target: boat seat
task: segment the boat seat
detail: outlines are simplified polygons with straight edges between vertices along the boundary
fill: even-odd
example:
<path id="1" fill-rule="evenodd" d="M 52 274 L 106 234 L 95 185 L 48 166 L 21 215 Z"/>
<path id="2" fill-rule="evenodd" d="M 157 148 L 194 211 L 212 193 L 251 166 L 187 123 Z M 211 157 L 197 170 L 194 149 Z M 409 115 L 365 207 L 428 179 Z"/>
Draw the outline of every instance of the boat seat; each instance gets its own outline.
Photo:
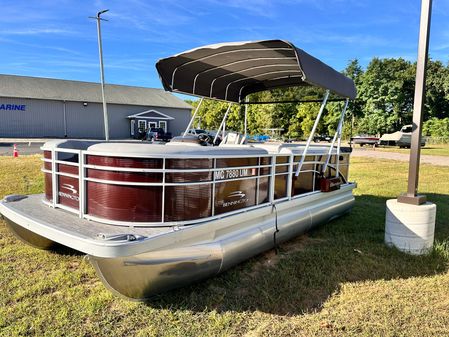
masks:
<path id="1" fill-rule="evenodd" d="M 228 132 L 222 141 L 221 140 L 220 146 L 223 145 L 228 145 L 230 144 L 235 145 L 246 144 L 247 141 L 246 136 L 236 132 Z"/>
<path id="2" fill-rule="evenodd" d="M 197 136 L 189 135 L 185 135 L 187 136 L 176 136 L 171 139 L 166 145 L 179 145 L 180 143 L 183 145 L 196 146 L 200 146 L 202 145 L 200 140 L 199 140 Z"/>

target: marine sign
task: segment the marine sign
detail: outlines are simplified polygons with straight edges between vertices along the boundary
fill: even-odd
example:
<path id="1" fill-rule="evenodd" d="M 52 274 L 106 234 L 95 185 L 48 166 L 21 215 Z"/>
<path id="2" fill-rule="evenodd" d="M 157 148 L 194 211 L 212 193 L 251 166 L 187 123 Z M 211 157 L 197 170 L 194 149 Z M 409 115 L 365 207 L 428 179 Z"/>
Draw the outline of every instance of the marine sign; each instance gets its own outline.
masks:
<path id="1" fill-rule="evenodd" d="M 8 104 L 0 104 L 0 110 L 9 110 L 22 111 L 26 111 L 26 105 L 22 105 Z"/>

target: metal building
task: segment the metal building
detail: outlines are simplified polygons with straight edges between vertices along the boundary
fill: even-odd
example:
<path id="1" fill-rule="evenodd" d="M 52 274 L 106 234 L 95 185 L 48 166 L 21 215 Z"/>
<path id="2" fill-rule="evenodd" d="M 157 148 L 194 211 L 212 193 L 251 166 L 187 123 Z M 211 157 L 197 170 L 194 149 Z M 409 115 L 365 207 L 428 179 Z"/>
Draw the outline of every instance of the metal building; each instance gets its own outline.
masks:
<path id="1" fill-rule="evenodd" d="M 104 132 L 101 93 L 101 86 L 97 83 L 8 75 L 0 75 L 0 137 L 35 137 L 40 138 L 55 137 L 104 139 Z M 191 116 L 191 106 L 171 93 L 158 89 L 108 84 L 105 88 L 105 94 L 108 105 L 110 138 L 117 139 L 136 138 L 139 128 L 156 127 L 161 127 L 175 135 L 179 135 L 186 127 Z"/>

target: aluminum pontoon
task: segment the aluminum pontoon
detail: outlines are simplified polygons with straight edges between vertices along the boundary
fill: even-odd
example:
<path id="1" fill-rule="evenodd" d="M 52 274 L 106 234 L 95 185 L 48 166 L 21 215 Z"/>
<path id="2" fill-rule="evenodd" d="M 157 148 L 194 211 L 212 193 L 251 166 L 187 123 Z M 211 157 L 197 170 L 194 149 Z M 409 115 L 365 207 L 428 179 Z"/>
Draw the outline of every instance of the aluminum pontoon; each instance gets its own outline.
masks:
<path id="1" fill-rule="evenodd" d="M 206 142 L 186 135 L 166 144 L 64 140 L 49 141 L 42 148 L 44 156 L 42 170 L 45 176 L 45 193 L 37 195 L 14 195 L 5 197 L 0 204 L 0 210 L 12 232 L 26 243 L 42 249 L 50 249 L 57 243 L 86 253 L 105 286 L 115 293 L 130 299 L 141 300 L 158 293 L 218 274 L 236 264 L 348 212 L 355 202 L 352 193 L 355 184 L 348 181 L 350 151 L 340 147 L 341 130 L 348 100 L 355 98 L 356 92 L 352 81 L 290 43 L 279 40 L 253 42 L 229 43 L 202 47 L 160 60 L 156 66 L 165 89 L 239 104 L 251 93 L 278 87 L 313 85 L 327 90 L 311 135 L 306 144 L 250 144 L 245 142 L 246 131 L 242 134 L 228 133 L 218 146 L 204 146 Z M 347 99 L 331 146 L 310 146 L 330 91 Z M 224 133 L 226 114 L 219 131 Z"/>

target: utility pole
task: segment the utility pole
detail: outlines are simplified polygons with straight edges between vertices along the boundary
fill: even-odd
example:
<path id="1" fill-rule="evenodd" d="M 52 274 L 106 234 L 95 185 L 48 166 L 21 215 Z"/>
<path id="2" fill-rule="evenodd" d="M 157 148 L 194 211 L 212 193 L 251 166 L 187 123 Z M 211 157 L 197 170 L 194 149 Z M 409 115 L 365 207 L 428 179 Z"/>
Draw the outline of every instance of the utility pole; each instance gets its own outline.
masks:
<path id="1" fill-rule="evenodd" d="M 109 11 L 108 9 L 105 10 L 99 11 L 95 17 L 88 17 L 97 20 L 97 25 L 98 45 L 99 51 L 100 73 L 101 82 L 102 102 L 103 106 L 104 124 L 104 128 L 105 140 L 109 142 L 109 130 L 108 117 L 107 106 L 105 98 L 105 90 L 104 77 L 103 54 L 102 48 L 101 29 L 101 21 L 109 21 L 100 17 L 100 15 L 105 13 Z"/>

